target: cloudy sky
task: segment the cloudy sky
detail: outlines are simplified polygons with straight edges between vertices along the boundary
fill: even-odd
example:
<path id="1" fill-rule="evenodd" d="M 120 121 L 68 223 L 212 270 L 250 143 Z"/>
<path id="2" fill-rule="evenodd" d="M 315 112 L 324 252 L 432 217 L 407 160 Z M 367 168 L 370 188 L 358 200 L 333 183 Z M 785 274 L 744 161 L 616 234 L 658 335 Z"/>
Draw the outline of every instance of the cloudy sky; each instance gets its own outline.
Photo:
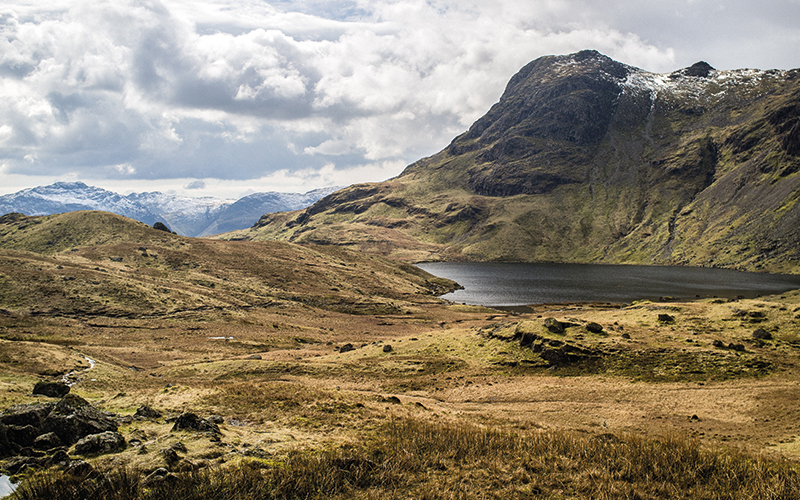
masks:
<path id="1" fill-rule="evenodd" d="M 399 174 L 407 164 L 440 150 L 496 102 L 510 77 L 526 63 L 542 55 L 565 54 L 592 47 L 624 63 L 657 72 L 670 72 L 703 59 L 718 69 L 800 67 L 800 0 L 605 0 L 364 0 L 342 1 L 302 0 L 47 0 L 3 0 L 0 4 L 0 194 L 57 181 L 79 181 L 123 193 L 156 190 L 194 196 L 238 197 L 257 191 L 304 192 L 317 187 L 383 180 Z"/>

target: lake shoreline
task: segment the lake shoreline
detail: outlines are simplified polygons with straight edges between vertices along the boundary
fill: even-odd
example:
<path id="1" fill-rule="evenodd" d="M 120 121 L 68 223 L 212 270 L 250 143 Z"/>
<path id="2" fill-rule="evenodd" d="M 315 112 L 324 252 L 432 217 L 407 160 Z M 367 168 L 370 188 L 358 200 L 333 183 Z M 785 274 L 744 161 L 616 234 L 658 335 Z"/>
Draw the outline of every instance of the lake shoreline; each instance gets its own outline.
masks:
<path id="1" fill-rule="evenodd" d="M 417 267 L 437 276 L 450 279 L 460 284 L 463 288 L 441 296 L 450 302 L 491 307 L 528 307 L 566 303 L 592 303 L 623 304 L 646 300 L 664 302 L 715 299 L 733 300 L 750 299 L 800 289 L 800 276 L 780 274 L 754 273 L 725 269 L 671 266 L 648 266 L 605 264 L 555 264 L 436 262 L 417 264 Z"/>

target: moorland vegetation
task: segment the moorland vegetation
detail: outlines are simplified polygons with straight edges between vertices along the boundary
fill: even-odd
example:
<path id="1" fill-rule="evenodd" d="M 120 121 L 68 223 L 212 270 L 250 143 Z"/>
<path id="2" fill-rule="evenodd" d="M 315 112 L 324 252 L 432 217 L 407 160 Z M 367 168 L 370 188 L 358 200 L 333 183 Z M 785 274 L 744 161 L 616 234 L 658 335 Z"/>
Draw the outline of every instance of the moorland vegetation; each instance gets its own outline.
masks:
<path id="1" fill-rule="evenodd" d="M 442 152 L 411 165 L 396 180 L 342 189 L 302 211 L 266 215 L 254 228 L 213 239 L 187 238 L 109 213 L 78 212 L 38 217 L 7 213 L 0 221 L 0 468 L 19 482 L 14 498 L 212 499 L 415 498 L 800 499 L 800 291 L 753 299 L 535 305 L 515 310 L 451 304 L 436 297 L 459 286 L 408 264 L 426 259 L 447 259 L 690 264 L 798 272 L 798 71 L 717 71 L 703 63 L 666 75 L 653 75 L 589 51 L 534 61 L 513 78 L 499 104 Z"/>

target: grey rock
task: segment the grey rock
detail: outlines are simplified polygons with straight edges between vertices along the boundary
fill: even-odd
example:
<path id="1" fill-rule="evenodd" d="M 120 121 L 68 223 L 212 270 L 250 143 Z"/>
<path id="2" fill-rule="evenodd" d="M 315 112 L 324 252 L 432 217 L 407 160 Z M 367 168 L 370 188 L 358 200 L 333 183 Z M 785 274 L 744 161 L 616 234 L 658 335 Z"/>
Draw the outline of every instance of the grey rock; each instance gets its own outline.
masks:
<path id="1" fill-rule="evenodd" d="M 177 481 L 177 476 L 171 473 L 165 468 L 158 468 L 151 473 L 142 480 L 142 486 L 147 487 L 152 487 L 158 484 L 163 483 L 169 483 Z"/>
<path id="2" fill-rule="evenodd" d="M 162 222 L 156 222 L 153 224 L 153 228 L 157 230 L 163 231 L 171 233 L 172 232 L 167 225 Z"/>
<path id="3" fill-rule="evenodd" d="M 56 433 L 51 432 L 39 435 L 34 439 L 33 446 L 34 449 L 43 450 L 49 450 L 63 446 L 63 443 Z"/>
<path id="4" fill-rule="evenodd" d="M 773 337 L 771 333 L 762 328 L 757 328 L 752 334 L 752 338 L 756 339 L 767 340 L 772 340 Z"/>
<path id="5" fill-rule="evenodd" d="M 95 472 L 93 467 L 87 462 L 83 460 L 71 460 L 65 470 L 68 474 L 73 476 L 80 477 L 85 477 L 90 475 Z"/>
<path id="6" fill-rule="evenodd" d="M 68 466 L 72 461 L 64 449 L 60 449 L 51 455 L 52 456 L 47 457 L 45 465 L 49 467 L 58 465 L 63 466 Z"/>
<path id="7" fill-rule="evenodd" d="M 161 453 L 167 463 L 171 465 L 178 462 L 180 458 L 175 449 L 171 448 L 165 448 L 161 450 Z"/>
<path id="8" fill-rule="evenodd" d="M 550 317 L 544 320 L 544 325 L 550 332 L 555 333 L 564 333 L 565 329 L 562 323 L 554 318 Z"/>
<path id="9" fill-rule="evenodd" d="M 162 414 L 158 411 L 152 408 L 147 405 L 143 405 L 139 407 L 134 415 L 135 418 L 146 419 L 156 419 L 161 418 Z"/>
<path id="10" fill-rule="evenodd" d="M 33 389 L 33 395 L 42 395 L 54 398 L 61 398 L 70 392 L 70 388 L 65 382 L 49 382 L 41 381 L 36 383 Z"/>
<path id="11" fill-rule="evenodd" d="M 590 332 L 595 333 L 601 333 L 603 330 L 603 326 L 595 322 L 591 322 L 586 325 L 586 329 Z"/>
<path id="12" fill-rule="evenodd" d="M 74 444 L 84 437 L 109 431 L 117 432 L 117 423 L 106 414 L 93 406 L 84 399 L 72 394 L 68 394 L 55 406 L 45 419 L 42 426 L 43 433 L 54 432 L 67 445 Z"/>
<path id="13" fill-rule="evenodd" d="M 171 431 L 186 430 L 191 430 L 214 434 L 222 434 L 217 424 L 206 419 L 204 419 L 193 413 L 188 412 L 180 415 L 176 420 Z"/>
<path id="14" fill-rule="evenodd" d="M 112 453 L 124 450 L 127 445 L 123 436 L 117 432 L 111 431 L 107 431 L 97 434 L 89 435 L 79 440 L 75 445 L 75 453 L 82 455 L 95 455 Z"/>
<path id="15" fill-rule="evenodd" d="M 36 438 L 39 434 L 39 429 L 31 425 L 20 426 L 14 425 L 9 425 L 6 429 L 6 435 L 9 442 L 12 443 L 18 447 L 28 447 L 32 446 Z"/>
<path id="16" fill-rule="evenodd" d="M 0 423 L 7 425 L 16 425 L 21 426 L 28 425 L 32 425 L 36 427 L 40 426 L 44 420 L 55 407 L 56 403 L 37 403 L 33 404 L 24 404 L 14 406 L 3 411 L 0 415 Z"/>
<path id="17" fill-rule="evenodd" d="M 16 475 L 26 469 L 37 469 L 41 467 L 40 459 L 35 457 L 21 456 L 15 456 L 5 462 L 2 468 L 10 475 Z"/>

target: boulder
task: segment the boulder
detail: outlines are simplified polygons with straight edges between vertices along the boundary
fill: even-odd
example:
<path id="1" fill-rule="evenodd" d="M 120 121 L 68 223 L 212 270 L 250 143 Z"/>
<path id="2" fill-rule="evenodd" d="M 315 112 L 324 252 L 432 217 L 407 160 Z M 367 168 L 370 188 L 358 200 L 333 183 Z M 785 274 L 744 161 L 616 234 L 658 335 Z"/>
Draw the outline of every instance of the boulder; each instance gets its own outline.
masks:
<path id="1" fill-rule="evenodd" d="M 221 434 L 219 427 L 214 422 L 204 419 L 193 413 L 188 412 L 182 414 L 177 418 L 171 431 L 186 430 L 191 430 L 214 434 Z"/>
<path id="2" fill-rule="evenodd" d="M 9 442 L 21 448 L 26 447 L 31 447 L 39 434 L 39 428 L 31 425 L 20 426 L 14 425 L 8 425 L 6 428 L 6 435 Z"/>
<path id="3" fill-rule="evenodd" d="M 668 314 L 662 313 L 663 314 L 658 314 L 658 321 L 664 323 L 674 323 L 675 321 L 674 317 Z"/>
<path id="4" fill-rule="evenodd" d="M 44 465 L 47 467 L 57 466 L 61 466 L 65 467 L 69 465 L 72 461 L 64 449 L 59 449 L 54 453 L 46 458 Z"/>
<path id="5" fill-rule="evenodd" d="M 177 452 L 174 448 L 170 447 L 171 448 L 165 448 L 160 451 L 162 455 L 167 464 L 173 465 L 179 461 L 180 457 Z"/>
<path id="6" fill-rule="evenodd" d="M 393 351 L 393 349 L 391 345 L 387 344 L 385 345 L 384 345 L 382 350 L 383 350 L 384 353 L 389 353 Z"/>
<path id="7" fill-rule="evenodd" d="M 3 465 L 3 470 L 12 476 L 27 470 L 37 469 L 41 467 L 40 459 L 35 457 L 21 456 L 16 456 L 7 460 Z"/>
<path id="8" fill-rule="evenodd" d="M 552 365 L 556 365 L 562 363 L 564 360 L 563 353 L 557 349 L 545 348 L 540 353 L 540 357 Z"/>
<path id="9" fill-rule="evenodd" d="M 563 324 L 559 321 L 554 318 L 550 317 L 544 320 L 544 325 L 550 332 L 559 334 L 564 333 L 565 329 Z"/>
<path id="10" fill-rule="evenodd" d="M 146 405 L 143 405 L 139 407 L 134 415 L 135 418 L 144 419 L 158 419 L 163 415 L 158 411 Z"/>
<path id="11" fill-rule="evenodd" d="M 529 333 L 522 333 L 519 337 L 519 343 L 520 347 L 528 347 L 533 345 L 535 341 L 539 339 L 539 337 L 533 334 Z"/>
<path id="12" fill-rule="evenodd" d="M 71 460 L 68 464 L 65 470 L 66 473 L 72 476 L 79 477 L 87 477 L 95 472 L 93 467 L 87 462 L 83 460 Z"/>
<path id="13" fill-rule="evenodd" d="M 107 431 L 101 433 L 89 435 L 79 440 L 75 445 L 74 451 L 78 454 L 83 455 L 95 455 L 112 453 L 124 450 L 127 445 L 123 436 L 117 432 L 113 431 Z"/>
<path id="14" fill-rule="evenodd" d="M 106 414 L 93 406 L 81 397 L 72 394 L 68 394 L 58 402 L 45 419 L 42 426 L 43 433 L 54 432 L 67 445 L 74 444 L 84 437 L 109 431 L 117 432 L 117 423 Z"/>
<path id="15" fill-rule="evenodd" d="M 172 232 L 168 226 L 162 222 L 158 221 L 160 222 L 156 222 L 153 226 L 154 229 L 171 233 Z"/>
<path id="16" fill-rule="evenodd" d="M 0 457 L 10 456 L 18 453 L 21 448 L 32 445 L 36 437 L 41 433 L 39 429 L 45 417 L 54 407 L 56 403 L 19 404 L 3 411 L 0 415 Z"/>
<path id="17" fill-rule="evenodd" d="M 63 446 L 62 442 L 58 435 L 52 432 L 39 435 L 34 439 L 32 447 L 38 450 L 49 450 Z"/>
<path id="18" fill-rule="evenodd" d="M 772 340 L 772 337 L 773 338 L 771 333 L 762 328 L 759 328 L 752 332 L 752 338 L 756 339 L 765 340 Z"/>
<path id="19" fill-rule="evenodd" d="M 165 468 L 158 468 L 142 480 L 142 486 L 147 488 L 151 488 L 161 483 L 173 483 L 178 480 L 177 476 L 171 473 Z"/>
<path id="20" fill-rule="evenodd" d="M 7 426 L 0 421 L 0 457 L 8 456 L 13 454 L 14 448 L 8 440 L 6 430 L 7 432 Z"/>
<path id="21" fill-rule="evenodd" d="M 42 395 L 54 398 L 61 398 L 70 392 L 70 386 L 63 382 L 49 382 L 41 381 L 36 383 L 33 389 L 33 395 Z"/>
<path id="22" fill-rule="evenodd" d="M 349 352 L 355 350 L 355 347 L 350 343 L 348 343 L 340 347 L 339 351 L 340 353 L 344 353 Z"/>
<path id="23" fill-rule="evenodd" d="M 603 330 L 603 326 L 595 322 L 591 322 L 586 325 L 586 328 L 589 332 L 594 333 L 601 333 Z"/>
<path id="24" fill-rule="evenodd" d="M 44 420 L 55 407 L 56 403 L 46 403 L 24 404 L 14 406 L 3 411 L 0 415 L 0 423 L 7 425 L 15 425 L 20 426 L 31 425 L 35 427 L 41 426 Z"/>

